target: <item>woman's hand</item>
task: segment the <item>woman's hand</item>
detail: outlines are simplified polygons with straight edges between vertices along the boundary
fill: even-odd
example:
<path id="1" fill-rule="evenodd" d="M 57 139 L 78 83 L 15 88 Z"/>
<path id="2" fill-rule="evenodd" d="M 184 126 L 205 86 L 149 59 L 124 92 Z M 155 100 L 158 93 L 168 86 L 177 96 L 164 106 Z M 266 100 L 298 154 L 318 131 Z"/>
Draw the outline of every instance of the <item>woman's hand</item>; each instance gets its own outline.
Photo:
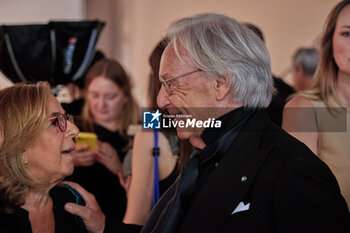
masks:
<path id="1" fill-rule="evenodd" d="M 89 151 L 88 149 L 88 145 L 77 145 L 75 150 L 72 153 L 74 157 L 74 165 L 77 166 L 90 166 L 94 164 L 96 160 L 96 151 Z"/>
<path id="2" fill-rule="evenodd" d="M 67 184 L 73 188 L 82 196 L 85 201 L 86 205 L 84 206 L 72 203 L 66 203 L 64 207 L 66 211 L 77 216 L 81 217 L 88 231 L 92 233 L 102 233 L 105 228 L 105 216 L 101 210 L 94 196 L 88 192 L 78 184 L 73 182 L 65 181 L 63 183 Z"/>
<path id="3" fill-rule="evenodd" d="M 99 141 L 98 146 L 96 153 L 96 161 L 97 161 L 103 165 L 110 171 L 117 176 L 119 172 L 122 172 L 122 164 L 119 158 L 119 156 L 116 150 L 108 143 Z"/>

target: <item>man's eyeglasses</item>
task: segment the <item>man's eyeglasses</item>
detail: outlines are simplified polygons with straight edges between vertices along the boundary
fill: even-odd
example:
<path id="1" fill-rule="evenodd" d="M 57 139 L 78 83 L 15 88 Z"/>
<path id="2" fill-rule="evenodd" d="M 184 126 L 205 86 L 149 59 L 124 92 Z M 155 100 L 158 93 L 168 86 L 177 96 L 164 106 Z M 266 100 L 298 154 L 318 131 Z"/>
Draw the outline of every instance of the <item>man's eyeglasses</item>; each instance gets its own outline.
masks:
<path id="1" fill-rule="evenodd" d="M 198 69 L 197 70 L 191 71 L 191 72 L 180 75 L 170 78 L 166 80 L 164 80 L 161 76 L 159 79 L 160 83 L 164 86 L 168 94 L 171 95 L 171 91 L 170 86 L 167 82 L 171 81 L 178 78 L 184 77 L 197 72 L 202 70 Z"/>
<path id="2" fill-rule="evenodd" d="M 66 131 L 67 127 L 67 120 L 73 123 L 74 123 L 74 117 L 72 115 L 68 114 L 65 115 L 61 113 L 57 113 L 57 115 L 49 118 L 51 119 L 48 119 L 56 124 L 59 129 L 62 133 Z"/>

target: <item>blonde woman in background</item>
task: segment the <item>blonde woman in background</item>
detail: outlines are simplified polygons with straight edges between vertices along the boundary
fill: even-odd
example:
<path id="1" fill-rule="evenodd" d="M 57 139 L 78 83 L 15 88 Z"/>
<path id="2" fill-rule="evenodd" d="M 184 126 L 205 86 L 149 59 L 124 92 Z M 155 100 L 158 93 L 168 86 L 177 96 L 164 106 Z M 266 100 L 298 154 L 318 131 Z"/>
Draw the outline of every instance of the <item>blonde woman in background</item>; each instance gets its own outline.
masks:
<path id="1" fill-rule="evenodd" d="M 292 98 L 287 104 L 284 110 L 282 127 L 295 137 L 306 144 L 310 149 L 330 167 L 338 181 L 342 194 L 350 207 L 350 121 L 350 31 L 350 0 L 345 0 L 337 4 L 330 13 L 326 22 L 324 32 L 321 40 L 320 53 L 320 61 L 314 79 L 315 81 L 311 89 L 300 93 Z"/>
<path id="2" fill-rule="evenodd" d="M 118 221 L 122 221 L 126 207 L 126 194 L 118 179 L 121 175 L 122 169 L 122 162 L 130 144 L 130 139 L 126 134 L 128 126 L 139 122 L 139 109 L 131 93 L 132 88 L 130 79 L 123 68 L 117 61 L 109 59 L 101 59 L 92 66 L 88 72 L 85 79 L 85 102 L 81 121 L 78 125 L 82 131 L 93 132 L 97 134 L 99 142 L 97 149 L 93 151 L 89 151 L 87 146 L 79 146 L 74 153 L 74 163 L 76 167 L 73 176 L 67 179 L 77 182 L 94 195 L 99 203 L 103 212 Z"/>

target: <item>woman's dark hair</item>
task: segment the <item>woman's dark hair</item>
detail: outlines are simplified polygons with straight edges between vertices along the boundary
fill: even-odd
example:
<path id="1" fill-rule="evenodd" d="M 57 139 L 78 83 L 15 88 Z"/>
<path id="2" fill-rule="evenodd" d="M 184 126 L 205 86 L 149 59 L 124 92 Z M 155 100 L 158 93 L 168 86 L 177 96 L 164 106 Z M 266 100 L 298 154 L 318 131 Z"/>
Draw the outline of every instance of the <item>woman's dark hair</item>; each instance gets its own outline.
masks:
<path id="1" fill-rule="evenodd" d="M 157 45 L 154 49 L 149 58 L 149 62 L 151 67 L 151 72 L 149 82 L 149 90 L 148 95 L 149 93 L 150 107 L 153 108 L 157 108 L 157 96 L 161 87 L 161 84 L 159 80 L 159 75 L 160 63 L 161 57 L 165 49 L 169 42 L 168 38 L 163 38 Z M 179 169 L 187 162 L 189 161 L 189 158 L 192 151 L 192 146 L 189 142 L 188 140 L 181 140 L 180 143 L 180 150 L 179 165 Z"/>
<path id="2" fill-rule="evenodd" d="M 149 58 L 149 63 L 151 67 L 151 71 L 149 79 L 149 85 L 148 92 L 150 103 L 150 107 L 155 108 L 157 108 L 157 96 L 159 91 L 161 87 L 161 84 L 159 80 L 159 75 L 160 63 L 161 57 L 168 43 L 169 42 L 167 38 L 163 38 L 157 45 L 152 52 Z"/>

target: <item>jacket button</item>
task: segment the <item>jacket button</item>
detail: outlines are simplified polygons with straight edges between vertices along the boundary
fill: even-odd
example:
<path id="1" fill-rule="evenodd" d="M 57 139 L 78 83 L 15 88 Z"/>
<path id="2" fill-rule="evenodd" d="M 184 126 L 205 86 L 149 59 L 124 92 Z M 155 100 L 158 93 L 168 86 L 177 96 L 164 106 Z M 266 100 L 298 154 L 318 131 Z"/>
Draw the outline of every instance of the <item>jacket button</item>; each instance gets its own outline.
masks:
<path id="1" fill-rule="evenodd" d="M 241 182 L 246 182 L 247 181 L 247 177 L 246 176 L 242 176 L 241 178 Z"/>

